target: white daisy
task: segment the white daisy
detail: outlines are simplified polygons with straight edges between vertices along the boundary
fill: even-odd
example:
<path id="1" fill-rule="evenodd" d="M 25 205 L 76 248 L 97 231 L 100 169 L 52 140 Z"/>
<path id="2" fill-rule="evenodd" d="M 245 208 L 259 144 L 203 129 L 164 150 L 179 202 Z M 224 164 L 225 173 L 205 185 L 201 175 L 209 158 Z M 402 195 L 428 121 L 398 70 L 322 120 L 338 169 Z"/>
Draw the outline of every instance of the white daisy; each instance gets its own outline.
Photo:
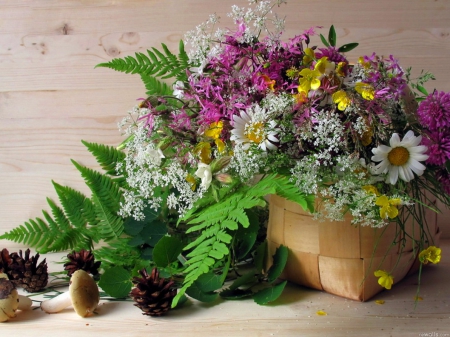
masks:
<path id="1" fill-rule="evenodd" d="M 268 116 L 265 109 L 263 109 L 258 106 L 254 106 L 253 108 L 246 111 L 241 111 L 241 116 L 233 116 L 234 123 L 234 127 L 231 131 L 231 135 L 230 139 L 243 146 L 244 150 L 248 149 L 252 143 L 255 144 L 264 151 L 271 150 L 276 150 L 277 146 L 272 142 L 278 142 L 278 140 L 275 136 L 277 133 L 276 122 L 272 120 L 268 121 Z"/>
<path id="2" fill-rule="evenodd" d="M 375 167 L 376 174 L 389 173 L 385 181 L 395 184 L 399 178 L 407 182 L 415 178 L 413 172 L 419 176 L 422 175 L 426 167 L 418 161 L 428 160 L 428 155 L 425 154 L 427 147 L 423 145 L 419 145 L 423 136 L 416 137 L 411 129 L 405 135 L 402 141 L 397 133 L 393 134 L 390 140 L 390 146 L 380 145 L 376 148 L 372 149 L 374 155 L 371 159 L 375 162 L 380 162 Z"/>

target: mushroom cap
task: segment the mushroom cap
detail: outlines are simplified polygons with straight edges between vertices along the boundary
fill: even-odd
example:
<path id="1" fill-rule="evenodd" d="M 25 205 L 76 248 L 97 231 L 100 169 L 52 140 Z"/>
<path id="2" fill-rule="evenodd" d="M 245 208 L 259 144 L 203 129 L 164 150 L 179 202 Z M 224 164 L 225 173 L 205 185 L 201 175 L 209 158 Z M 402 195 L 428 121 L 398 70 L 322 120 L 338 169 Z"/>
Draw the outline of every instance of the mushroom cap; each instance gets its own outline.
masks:
<path id="1" fill-rule="evenodd" d="M 0 322 L 4 322 L 11 318 L 16 317 L 16 311 L 19 305 L 19 296 L 17 290 L 12 282 L 8 278 L 6 274 L 0 272 Z"/>
<path id="2" fill-rule="evenodd" d="M 72 302 L 72 305 L 77 314 L 82 317 L 86 317 L 91 315 L 97 307 L 100 299 L 98 287 L 96 283 L 93 279 L 88 273 L 83 270 L 76 270 L 72 275 L 69 288 L 69 291 Z"/>

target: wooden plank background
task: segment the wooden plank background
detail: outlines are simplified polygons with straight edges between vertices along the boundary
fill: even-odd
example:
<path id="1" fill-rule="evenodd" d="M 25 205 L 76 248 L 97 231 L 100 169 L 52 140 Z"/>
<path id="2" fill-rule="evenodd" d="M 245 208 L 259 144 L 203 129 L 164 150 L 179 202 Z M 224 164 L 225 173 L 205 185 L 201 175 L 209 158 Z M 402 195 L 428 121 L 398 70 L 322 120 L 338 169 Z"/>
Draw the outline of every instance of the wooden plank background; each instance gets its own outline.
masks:
<path id="1" fill-rule="evenodd" d="M 81 139 L 116 146 L 122 139 L 116 127 L 117 123 L 144 93 L 139 77 L 119 73 L 106 69 L 94 69 L 96 64 L 166 43 L 174 52 L 185 31 L 192 29 L 215 11 L 222 18 L 223 26 L 232 26 L 226 15 L 232 4 L 247 5 L 245 0 L 132 0 L 0 0 L 0 233 L 9 230 L 29 219 L 41 215 L 40 210 L 46 207 L 46 196 L 57 199 L 50 180 L 87 192 L 77 171 L 71 164 L 70 158 L 95 168 L 94 161 L 81 143 Z M 350 60 L 375 51 L 379 54 L 396 56 L 405 68 L 412 66 L 416 75 L 422 68 L 435 74 L 438 79 L 427 87 L 450 91 L 450 69 L 448 62 L 450 55 L 450 0 L 380 0 L 376 1 L 356 0 L 293 0 L 277 10 L 279 14 L 287 17 L 286 39 L 312 26 L 325 26 L 320 32 L 327 34 L 329 25 L 334 24 L 338 34 L 338 43 L 359 42 L 360 46 L 349 54 Z M 445 236 L 450 237 L 449 221 L 450 212 L 447 210 L 438 218 Z M 1 246 L 12 244 L 0 241 Z"/>

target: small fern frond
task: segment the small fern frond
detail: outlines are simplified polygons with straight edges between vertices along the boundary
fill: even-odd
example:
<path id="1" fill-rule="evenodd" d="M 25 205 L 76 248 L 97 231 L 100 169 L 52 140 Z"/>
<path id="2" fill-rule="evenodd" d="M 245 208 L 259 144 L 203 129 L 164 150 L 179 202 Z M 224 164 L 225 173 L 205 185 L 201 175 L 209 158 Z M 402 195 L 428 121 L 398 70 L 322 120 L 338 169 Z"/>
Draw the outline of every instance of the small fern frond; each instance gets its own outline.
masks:
<path id="1" fill-rule="evenodd" d="M 145 95 L 152 96 L 169 96 L 173 94 L 173 90 L 170 86 L 163 82 L 158 80 L 156 77 L 148 75 L 141 75 L 141 81 L 142 79 L 144 85 L 147 90 Z"/>
<path id="2" fill-rule="evenodd" d="M 92 143 L 82 140 L 81 142 L 87 147 L 88 151 L 92 153 L 96 159 L 99 164 L 101 165 L 102 169 L 106 171 L 106 174 L 113 176 L 117 176 L 116 167 L 117 163 L 123 161 L 125 157 L 125 153 L 113 147 L 101 144 Z"/>
<path id="3" fill-rule="evenodd" d="M 78 164 L 76 161 L 72 160 L 72 162 L 79 171 L 84 179 L 86 184 L 97 198 L 102 203 L 102 207 L 106 207 L 109 211 L 113 213 L 120 209 L 120 205 L 122 197 L 122 193 L 119 186 L 109 177 L 96 171 Z"/>
<path id="4" fill-rule="evenodd" d="M 162 44 L 163 53 L 154 47 L 152 50 L 147 50 L 147 55 L 143 53 L 135 53 L 135 57 L 129 56 L 122 58 L 117 58 L 105 63 L 100 63 L 95 67 L 105 67 L 125 73 L 138 74 L 142 76 L 148 76 L 161 77 L 162 79 L 173 78 L 182 81 L 187 81 L 186 69 L 189 67 L 189 59 L 184 49 L 184 45 L 183 41 L 180 41 L 179 48 L 179 52 L 178 56 L 172 53 L 165 44 Z"/>
<path id="5" fill-rule="evenodd" d="M 93 195 L 93 201 L 95 206 L 96 212 L 98 216 L 100 221 L 98 226 L 98 230 L 103 240 L 108 241 L 118 238 L 123 232 L 123 219 L 114 212 L 107 208 L 104 202 L 100 201 L 100 199 L 95 195 Z"/>

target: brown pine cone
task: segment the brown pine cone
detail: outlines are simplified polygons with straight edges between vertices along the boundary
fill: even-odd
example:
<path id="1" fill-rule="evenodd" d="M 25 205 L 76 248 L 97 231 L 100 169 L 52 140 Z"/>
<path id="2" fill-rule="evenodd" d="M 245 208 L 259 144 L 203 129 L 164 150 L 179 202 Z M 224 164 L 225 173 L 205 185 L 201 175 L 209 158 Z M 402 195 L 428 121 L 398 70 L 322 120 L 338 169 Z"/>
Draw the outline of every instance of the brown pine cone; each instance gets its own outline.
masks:
<path id="1" fill-rule="evenodd" d="M 9 264 L 7 272 L 9 279 L 18 287 L 22 287 L 28 292 L 38 292 L 44 289 L 48 282 L 48 267 L 45 259 L 38 264 L 37 262 L 40 256 L 38 252 L 35 256 L 30 256 L 30 249 L 25 250 L 25 256 L 22 255 L 22 250 L 19 250 L 19 254 L 15 253 L 16 252 L 10 254 L 11 263 Z"/>
<path id="2" fill-rule="evenodd" d="M 74 251 L 66 256 L 70 261 L 64 264 L 64 268 L 67 272 L 69 277 L 71 277 L 73 273 L 77 270 L 83 270 L 93 275 L 95 279 L 99 273 L 98 269 L 101 265 L 101 261 L 95 262 L 94 256 L 92 252 L 83 249 L 78 252 Z"/>
<path id="3" fill-rule="evenodd" d="M 138 307 L 143 311 L 143 315 L 156 316 L 161 316 L 171 309 L 172 300 L 177 295 L 177 289 L 173 287 L 175 281 L 167 280 L 163 278 L 159 278 L 159 273 L 156 267 L 152 271 L 151 275 L 148 274 L 145 268 L 138 273 L 143 277 L 134 277 L 133 282 L 135 286 L 130 293 L 130 295 L 137 304 L 133 304 Z"/>

